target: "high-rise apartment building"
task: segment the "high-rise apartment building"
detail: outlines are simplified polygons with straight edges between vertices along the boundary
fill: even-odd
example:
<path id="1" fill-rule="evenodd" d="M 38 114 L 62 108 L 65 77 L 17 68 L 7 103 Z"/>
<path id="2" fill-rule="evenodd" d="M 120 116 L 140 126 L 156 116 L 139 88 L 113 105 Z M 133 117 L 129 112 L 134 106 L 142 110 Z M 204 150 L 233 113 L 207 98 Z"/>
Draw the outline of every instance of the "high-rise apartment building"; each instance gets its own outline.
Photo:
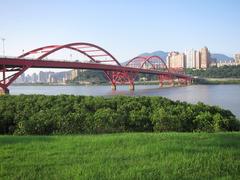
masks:
<path id="1" fill-rule="evenodd" d="M 190 69 L 195 68 L 196 68 L 196 51 L 192 49 L 191 50 L 187 50 L 185 51 L 186 57 L 186 68 L 192 68 Z"/>
<path id="2" fill-rule="evenodd" d="M 207 47 L 205 47 L 200 50 L 201 63 L 201 67 L 199 67 L 205 69 L 209 67 L 210 59 L 210 54 Z"/>
<path id="3" fill-rule="evenodd" d="M 196 52 L 194 49 L 188 50 L 185 51 L 185 55 L 184 53 L 174 52 L 169 53 L 167 57 L 167 66 L 170 68 L 182 68 L 201 69 L 205 69 L 209 67 L 212 60 L 213 61 L 215 59 L 211 59 L 211 56 L 209 51 L 207 47 L 205 47 Z M 240 64 L 240 54 L 236 54 L 236 60 L 237 58 Z"/>
<path id="4" fill-rule="evenodd" d="M 236 64 L 240 64 L 240 53 L 236 53 L 238 54 L 235 54 L 235 60 Z"/>
<path id="5" fill-rule="evenodd" d="M 176 52 L 172 52 L 168 54 L 167 59 L 167 64 L 168 68 L 185 68 L 185 54 L 183 53 Z"/>
<path id="6" fill-rule="evenodd" d="M 201 67 L 201 56 L 199 51 L 196 51 L 196 55 L 195 53 L 196 59 L 196 64 L 195 68 L 198 69 L 202 68 Z"/>

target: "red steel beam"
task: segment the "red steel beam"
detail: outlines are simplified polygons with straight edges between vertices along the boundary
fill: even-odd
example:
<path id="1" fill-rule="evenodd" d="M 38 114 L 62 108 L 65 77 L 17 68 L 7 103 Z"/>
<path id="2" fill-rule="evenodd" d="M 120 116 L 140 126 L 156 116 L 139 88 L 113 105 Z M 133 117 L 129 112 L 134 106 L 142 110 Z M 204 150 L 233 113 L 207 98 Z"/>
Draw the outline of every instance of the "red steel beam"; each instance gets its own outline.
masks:
<path id="1" fill-rule="evenodd" d="M 86 50 L 82 52 L 93 52 L 102 51 L 98 49 L 96 50 Z"/>
<path id="2" fill-rule="evenodd" d="M 99 55 L 90 55 L 93 57 L 105 57 L 110 55 L 105 54 L 101 54 Z"/>
<path id="3" fill-rule="evenodd" d="M 91 69 L 95 70 L 112 71 L 127 71 L 137 73 L 151 74 L 162 75 L 170 75 L 181 78 L 186 78 L 193 79 L 189 76 L 185 75 L 176 73 L 166 72 L 162 72 L 155 70 L 144 69 L 128 67 L 124 66 L 110 65 L 94 63 L 90 63 L 72 62 L 63 61 L 49 60 L 43 60 L 27 59 L 13 58 L 1 57 L 0 60 L 0 65 L 5 65 L 6 68 L 11 67 L 24 67 L 26 66 L 30 68 L 55 68 L 76 69 Z"/>

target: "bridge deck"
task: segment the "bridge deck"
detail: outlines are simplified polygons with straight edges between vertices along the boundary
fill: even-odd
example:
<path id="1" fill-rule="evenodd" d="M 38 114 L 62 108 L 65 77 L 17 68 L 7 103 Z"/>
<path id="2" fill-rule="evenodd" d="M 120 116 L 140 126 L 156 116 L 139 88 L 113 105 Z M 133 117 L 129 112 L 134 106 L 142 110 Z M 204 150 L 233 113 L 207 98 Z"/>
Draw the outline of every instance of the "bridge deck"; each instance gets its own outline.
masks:
<path id="1" fill-rule="evenodd" d="M 123 71 L 141 73 L 147 74 L 164 75 L 171 75 L 177 78 L 190 78 L 191 80 L 191 77 L 183 74 L 174 73 L 170 72 L 163 72 L 155 70 L 145 69 L 135 68 L 123 66 L 111 65 L 95 63 L 90 63 L 74 62 L 64 61 L 48 60 L 44 60 L 26 59 L 18 58 L 0 57 L 0 66 L 11 67 L 20 67 L 27 66 L 30 68 L 54 68 L 75 69 L 90 69 L 94 70 L 113 71 Z"/>

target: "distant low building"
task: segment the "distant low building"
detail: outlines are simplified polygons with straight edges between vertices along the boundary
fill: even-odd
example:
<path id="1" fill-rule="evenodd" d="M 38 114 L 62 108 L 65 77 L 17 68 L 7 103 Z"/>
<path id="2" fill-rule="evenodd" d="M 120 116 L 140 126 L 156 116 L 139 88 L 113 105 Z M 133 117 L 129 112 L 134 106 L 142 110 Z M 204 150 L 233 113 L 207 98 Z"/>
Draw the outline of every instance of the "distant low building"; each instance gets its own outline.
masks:
<path id="1" fill-rule="evenodd" d="M 220 61 L 217 63 L 217 67 L 226 66 L 235 66 L 240 64 L 236 62 L 238 61 L 232 60 L 226 60 L 224 61 Z"/>
<path id="2" fill-rule="evenodd" d="M 51 76 L 52 75 L 55 73 L 50 71 L 49 72 L 41 71 L 39 73 L 39 82 L 41 83 L 45 83 L 49 82 L 49 79 Z"/>
<path id="3" fill-rule="evenodd" d="M 73 80 L 77 78 L 79 74 L 79 70 L 77 69 L 75 69 L 71 71 L 71 80 Z"/>
<path id="4" fill-rule="evenodd" d="M 216 67 L 218 62 L 217 63 L 217 59 L 215 58 L 210 57 L 212 58 L 210 58 L 209 67 Z"/>
<path id="5" fill-rule="evenodd" d="M 16 84 L 25 83 L 26 77 L 25 78 L 25 73 L 23 73 L 12 83 Z"/>
<path id="6" fill-rule="evenodd" d="M 55 77 L 53 76 L 49 76 L 48 81 L 48 83 L 57 83 L 57 81 Z"/>
<path id="7" fill-rule="evenodd" d="M 33 73 L 32 76 L 32 83 L 37 83 L 38 81 L 38 75 L 35 73 Z"/>

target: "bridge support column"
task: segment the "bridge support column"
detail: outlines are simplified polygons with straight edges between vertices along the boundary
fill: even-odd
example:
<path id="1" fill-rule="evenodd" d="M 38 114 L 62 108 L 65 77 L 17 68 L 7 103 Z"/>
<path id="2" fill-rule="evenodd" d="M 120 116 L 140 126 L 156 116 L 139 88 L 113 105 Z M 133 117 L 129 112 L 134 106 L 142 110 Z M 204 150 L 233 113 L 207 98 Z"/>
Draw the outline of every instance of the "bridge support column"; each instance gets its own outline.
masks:
<path id="1" fill-rule="evenodd" d="M 0 76 L 2 76 L 2 80 L 0 80 L 0 95 L 10 94 L 9 93 L 9 89 L 6 87 L 8 87 L 6 81 L 7 83 L 6 78 L 6 73 L 7 69 L 6 69 L 5 65 L 4 65 L 0 67 Z"/>
<path id="2" fill-rule="evenodd" d="M 159 87 L 162 88 L 163 86 L 163 81 L 160 81 L 159 83 Z"/>
<path id="3" fill-rule="evenodd" d="M 0 95 L 4 95 L 9 94 L 9 89 L 7 88 L 1 88 L 0 86 Z"/>
<path id="4" fill-rule="evenodd" d="M 171 75 L 169 75 L 165 78 L 168 79 L 168 83 L 170 87 L 174 87 L 174 77 Z"/>
<path id="5" fill-rule="evenodd" d="M 111 87 L 112 90 L 115 91 L 116 91 L 116 84 L 112 84 Z"/>
<path id="6" fill-rule="evenodd" d="M 179 77 L 177 80 L 178 87 L 179 86 L 181 86 L 181 81 Z"/>
<path id="7" fill-rule="evenodd" d="M 180 79 L 180 86 L 185 86 L 185 80 L 184 79 Z"/>
<path id="8" fill-rule="evenodd" d="M 162 75 L 160 75 L 158 76 L 159 80 L 159 87 L 162 88 L 163 86 L 164 80 L 164 76 Z"/>
<path id="9" fill-rule="evenodd" d="M 170 79 L 170 86 L 173 87 L 174 87 L 174 79 Z"/>
<path id="10" fill-rule="evenodd" d="M 129 84 L 129 90 L 133 91 L 135 89 L 134 84 L 134 80 L 138 73 L 139 72 L 123 71 L 104 71 L 107 77 L 110 81 L 111 82 L 111 86 L 112 90 L 116 90 L 116 85 L 119 84 Z"/>
<path id="11" fill-rule="evenodd" d="M 179 86 L 185 86 L 186 85 L 185 82 L 186 84 L 185 79 L 179 78 Z"/>
<path id="12" fill-rule="evenodd" d="M 129 90 L 134 91 L 135 89 L 134 83 L 133 83 L 129 85 Z"/>

